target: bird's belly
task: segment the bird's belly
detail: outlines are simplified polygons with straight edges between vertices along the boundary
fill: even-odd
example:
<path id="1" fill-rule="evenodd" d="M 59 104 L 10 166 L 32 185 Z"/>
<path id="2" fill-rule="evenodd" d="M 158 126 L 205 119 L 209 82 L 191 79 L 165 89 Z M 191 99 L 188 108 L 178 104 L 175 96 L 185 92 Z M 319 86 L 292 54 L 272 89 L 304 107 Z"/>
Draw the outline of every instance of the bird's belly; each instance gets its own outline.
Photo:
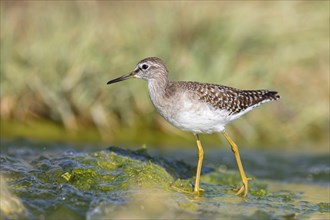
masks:
<path id="1" fill-rule="evenodd" d="M 171 116 L 173 117 L 168 117 L 164 116 L 169 122 L 178 128 L 186 131 L 190 131 L 194 133 L 208 133 L 221 132 L 224 130 L 224 126 L 229 122 L 228 117 L 228 112 L 225 110 L 216 110 L 206 105 L 198 108 L 187 108 L 181 109 L 176 112 Z"/>

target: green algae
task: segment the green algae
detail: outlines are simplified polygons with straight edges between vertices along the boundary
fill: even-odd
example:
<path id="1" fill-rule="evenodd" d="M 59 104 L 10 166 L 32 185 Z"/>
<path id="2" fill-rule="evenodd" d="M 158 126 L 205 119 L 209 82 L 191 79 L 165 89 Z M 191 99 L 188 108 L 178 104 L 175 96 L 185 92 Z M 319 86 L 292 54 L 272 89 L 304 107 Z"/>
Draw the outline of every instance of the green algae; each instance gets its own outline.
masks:
<path id="1" fill-rule="evenodd" d="M 131 187 L 141 188 L 158 187 L 169 190 L 169 186 L 173 179 L 171 175 L 167 173 L 164 168 L 149 161 L 142 161 L 118 154 L 114 153 L 111 150 L 107 152 L 103 151 L 90 154 L 78 158 L 78 159 L 84 167 L 91 167 L 89 168 L 85 168 L 77 167 L 68 172 L 65 172 L 62 176 L 66 181 L 81 190 L 90 190 L 94 189 L 99 190 L 100 189 L 105 192 L 119 190 L 127 190 Z M 105 186 L 105 183 L 111 183 L 111 186 Z"/>
<path id="2" fill-rule="evenodd" d="M 320 212 L 329 213 L 330 213 L 330 203 L 329 203 L 322 202 L 318 204 L 318 208 Z"/>
<path id="3" fill-rule="evenodd" d="M 313 201 L 295 186 L 287 184 L 279 185 L 274 181 L 253 177 L 253 181 L 249 182 L 250 191 L 246 199 L 236 196 L 233 191 L 240 183 L 240 179 L 236 170 L 227 169 L 222 166 L 203 170 L 201 186 L 205 191 L 199 197 L 192 193 L 194 180 L 195 167 L 188 164 L 181 160 L 169 159 L 150 155 L 146 149 L 134 150 L 127 150 L 116 147 L 111 147 L 105 150 L 95 151 L 88 153 L 80 153 L 72 151 L 58 152 L 43 154 L 37 151 L 22 151 L 25 153 L 17 153 L 9 152 L 1 155 L 1 173 L 8 185 L 7 187 L 13 195 L 19 199 L 24 207 L 24 218 L 48 219 L 63 216 L 73 219 L 120 218 L 184 218 L 232 218 L 265 219 L 306 219 L 314 217 L 325 218 L 329 215 L 329 201 L 326 197 L 327 189 L 320 187 L 318 189 L 319 201 Z M 315 186 L 302 185 L 303 189 L 315 188 Z M 3 213 L 6 217 L 15 216 Z"/>

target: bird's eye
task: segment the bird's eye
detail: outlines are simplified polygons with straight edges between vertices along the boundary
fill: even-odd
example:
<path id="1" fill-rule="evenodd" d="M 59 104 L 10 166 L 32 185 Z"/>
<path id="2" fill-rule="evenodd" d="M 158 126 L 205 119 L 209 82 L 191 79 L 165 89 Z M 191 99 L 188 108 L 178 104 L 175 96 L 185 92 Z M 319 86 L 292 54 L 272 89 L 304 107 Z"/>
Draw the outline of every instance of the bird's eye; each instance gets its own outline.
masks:
<path id="1" fill-rule="evenodd" d="M 143 64 L 142 67 L 143 70 L 146 70 L 150 67 L 146 64 Z"/>

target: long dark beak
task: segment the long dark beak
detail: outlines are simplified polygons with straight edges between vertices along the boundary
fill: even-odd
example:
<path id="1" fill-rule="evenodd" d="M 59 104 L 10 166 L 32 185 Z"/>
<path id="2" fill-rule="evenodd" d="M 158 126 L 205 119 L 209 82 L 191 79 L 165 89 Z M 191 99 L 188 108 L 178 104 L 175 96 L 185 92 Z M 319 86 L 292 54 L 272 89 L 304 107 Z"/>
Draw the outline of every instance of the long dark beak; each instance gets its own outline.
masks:
<path id="1" fill-rule="evenodd" d="M 135 77 L 136 73 L 134 70 L 133 72 L 129 73 L 114 79 L 107 82 L 107 84 L 111 84 L 119 82 L 125 80 Z"/>

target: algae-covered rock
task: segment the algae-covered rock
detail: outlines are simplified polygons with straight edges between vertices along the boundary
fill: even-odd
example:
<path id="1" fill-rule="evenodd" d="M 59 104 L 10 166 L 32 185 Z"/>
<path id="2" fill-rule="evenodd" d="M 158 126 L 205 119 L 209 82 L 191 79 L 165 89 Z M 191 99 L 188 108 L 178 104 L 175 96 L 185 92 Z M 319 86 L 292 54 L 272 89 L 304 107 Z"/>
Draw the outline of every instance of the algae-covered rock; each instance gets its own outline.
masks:
<path id="1" fill-rule="evenodd" d="M 111 147 L 105 150 L 86 153 L 80 153 L 72 151 L 43 154 L 37 151 L 26 157 L 22 153 L 18 156 L 12 153 L 1 154 L 1 174 L 5 177 L 8 190 L 22 210 L 19 214 L 5 210 L 14 218 L 16 216 L 33 219 L 55 219 L 59 218 L 82 219 L 96 219 L 103 218 L 120 219 L 137 218 L 144 219 L 165 218 L 169 219 L 192 218 L 240 218 L 263 219 L 281 219 L 308 218 L 312 216 L 323 217 L 329 213 L 329 205 L 328 201 L 311 202 L 306 200 L 303 193 L 290 189 L 274 189 L 274 183 L 268 180 L 261 181 L 256 178 L 250 182 L 249 196 L 245 199 L 235 195 L 233 189 L 240 184 L 240 178 L 237 171 L 226 169 L 222 166 L 203 169 L 202 173 L 201 186 L 205 191 L 199 196 L 192 194 L 194 179 L 195 167 L 187 164 L 181 160 L 174 160 L 156 156 L 151 156 L 146 149 L 136 150 L 127 150 L 116 147 Z"/>

